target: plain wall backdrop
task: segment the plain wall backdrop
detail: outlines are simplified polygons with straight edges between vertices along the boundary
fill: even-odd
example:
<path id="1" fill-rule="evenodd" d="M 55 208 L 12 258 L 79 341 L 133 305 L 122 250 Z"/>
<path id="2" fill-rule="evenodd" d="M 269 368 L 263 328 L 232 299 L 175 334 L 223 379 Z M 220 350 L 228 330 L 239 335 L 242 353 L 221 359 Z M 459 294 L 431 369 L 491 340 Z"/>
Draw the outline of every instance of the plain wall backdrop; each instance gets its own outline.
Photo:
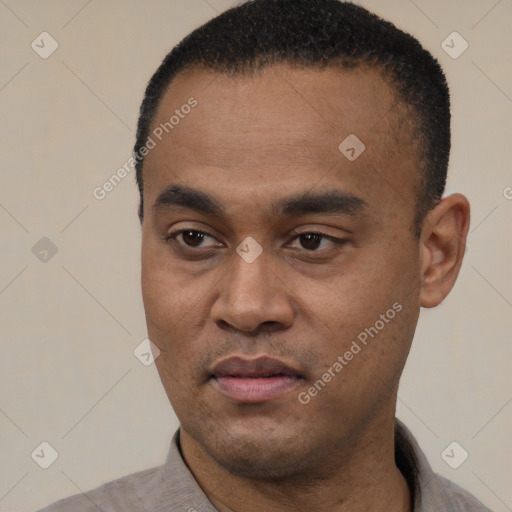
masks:
<path id="1" fill-rule="evenodd" d="M 138 110 L 146 83 L 166 53 L 190 31 L 234 3 L 227 0 L 46 0 L 1 0 L 0 5 L 2 50 L 0 76 L 2 179 L 0 197 L 0 218 L 3 248 L 0 272 L 0 298 L 2 335 L 0 405 L 1 458 L 0 511 L 29 512 L 65 496 L 88 490 L 117 477 L 163 463 L 177 423 L 154 366 L 144 366 L 132 353 L 147 336 L 139 282 L 140 228 L 137 217 L 138 196 L 132 172 L 100 201 L 92 193 L 128 160 L 133 146 Z M 510 63 L 512 4 L 511 0 L 368 0 L 360 3 L 413 34 L 440 60 L 450 83 L 453 105 L 453 144 L 448 191 L 466 193 L 473 207 L 467 254 L 458 283 L 446 301 L 436 309 L 423 311 L 399 392 L 398 415 L 416 436 L 435 470 L 467 488 L 496 512 L 512 510 L 512 488 L 510 484 L 512 393 L 510 384 L 512 285 L 510 261 L 512 224 L 511 126 L 512 94 Z M 453 470 L 440 455 L 454 440 L 470 455 L 461 466 Z M 47 441 L 59 456 L 47 469 L 39 467 L 52 453 Z"/>

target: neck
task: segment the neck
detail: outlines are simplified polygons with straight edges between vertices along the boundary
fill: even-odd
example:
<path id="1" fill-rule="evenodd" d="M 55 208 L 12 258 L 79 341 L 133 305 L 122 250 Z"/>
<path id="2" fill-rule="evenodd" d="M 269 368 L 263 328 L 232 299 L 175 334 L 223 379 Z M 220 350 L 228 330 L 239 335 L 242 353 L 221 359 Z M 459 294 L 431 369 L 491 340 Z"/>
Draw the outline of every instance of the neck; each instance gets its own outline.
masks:
<path id="1" fill-rule="evenodd" d="M 350 449 L 332 450 L 332 457 L 320 467 L 311 466 L 304 474 L 280 480 L 255 480 L 230 473 L 210 457 L 185 431 L 181 432 L 180 440 L 184 458 L 199 484 L 214 506 L 221 512 L 254 512 L 264 510 L 270 512 L 315 512 L 319 510 L 330 510 L 334 512 L 411 512 L 411 496 L 405 479 L 396 466 L 394 451 L 394 417 L 358 435 L 350 444 Z"/>

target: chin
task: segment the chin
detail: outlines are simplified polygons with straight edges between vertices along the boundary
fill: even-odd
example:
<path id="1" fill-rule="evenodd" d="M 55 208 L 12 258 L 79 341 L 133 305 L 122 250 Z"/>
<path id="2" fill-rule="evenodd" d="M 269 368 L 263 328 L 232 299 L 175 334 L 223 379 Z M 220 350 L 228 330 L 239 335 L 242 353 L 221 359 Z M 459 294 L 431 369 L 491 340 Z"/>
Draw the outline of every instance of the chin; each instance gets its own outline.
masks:
<path id="1" fill-rule="evenodd" d="M 306 432 L 302 436 L 295 432 L 289 432 L 283 424 L 263 425 L 255 420 L 251 425 L 234 427 L 216 426 L 209 433 L 202 432 L 195 438 L 210 457 L 232 474 L 252 479 L 265 480 L 288 479 L 307 470 L 305 464 L 310 447 L 306 446 Z"/>
<path id="2" fill-rule="evenodd" d="M 297 453 L 297 443 L 293 441 L 280 440 L 275 443 L 239 440 L 236 442 L 228 441 L 226 445 L 216 444 L 208 453 L 216 462 L 232 474 L 247 478 L 259 480 L 270 480 L 289 479 L 304 472 L 306 468 L 301 467 L 304 463 L 304 453 Z"/>

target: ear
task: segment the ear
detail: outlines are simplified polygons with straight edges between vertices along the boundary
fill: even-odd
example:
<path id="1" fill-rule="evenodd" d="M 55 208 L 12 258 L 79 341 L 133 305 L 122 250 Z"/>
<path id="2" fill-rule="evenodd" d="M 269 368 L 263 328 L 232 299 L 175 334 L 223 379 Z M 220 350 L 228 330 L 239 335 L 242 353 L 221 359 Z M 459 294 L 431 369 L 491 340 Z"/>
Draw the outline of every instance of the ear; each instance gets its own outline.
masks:
<path id="1" fill-rule="evenodd" d="M 429 212 L 424 222 L 420 239 L 421 284 L 420 299 L 420 306 L 428 308 L 434 307 L 441 303 L 453 287 L 459 272 L 465 252 L 466 239 L 469 227 L 470 213 L 470 206 L 466 197 L 461 194 L 454 194 L 442 199 L 435 208 Z"/>

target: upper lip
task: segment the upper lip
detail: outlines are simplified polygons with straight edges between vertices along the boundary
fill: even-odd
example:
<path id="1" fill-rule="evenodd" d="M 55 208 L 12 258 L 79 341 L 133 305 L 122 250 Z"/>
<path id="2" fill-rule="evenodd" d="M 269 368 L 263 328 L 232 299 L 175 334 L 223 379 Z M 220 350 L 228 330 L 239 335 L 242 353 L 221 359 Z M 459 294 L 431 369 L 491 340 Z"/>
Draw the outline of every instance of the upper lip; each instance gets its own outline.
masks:
<path id="1" fill-rule="evenodd" d="M 258 378 L 274 376 L 287 376 L 302 377 L 298 371 L 280 360 L 273 358 L 264 356 L 254 359 L 247 359 L 240 357 L 230 357 L 220 361 L 213 368 L 212 373 L 212 377 L 228 377 L 251 378 Z"/>

